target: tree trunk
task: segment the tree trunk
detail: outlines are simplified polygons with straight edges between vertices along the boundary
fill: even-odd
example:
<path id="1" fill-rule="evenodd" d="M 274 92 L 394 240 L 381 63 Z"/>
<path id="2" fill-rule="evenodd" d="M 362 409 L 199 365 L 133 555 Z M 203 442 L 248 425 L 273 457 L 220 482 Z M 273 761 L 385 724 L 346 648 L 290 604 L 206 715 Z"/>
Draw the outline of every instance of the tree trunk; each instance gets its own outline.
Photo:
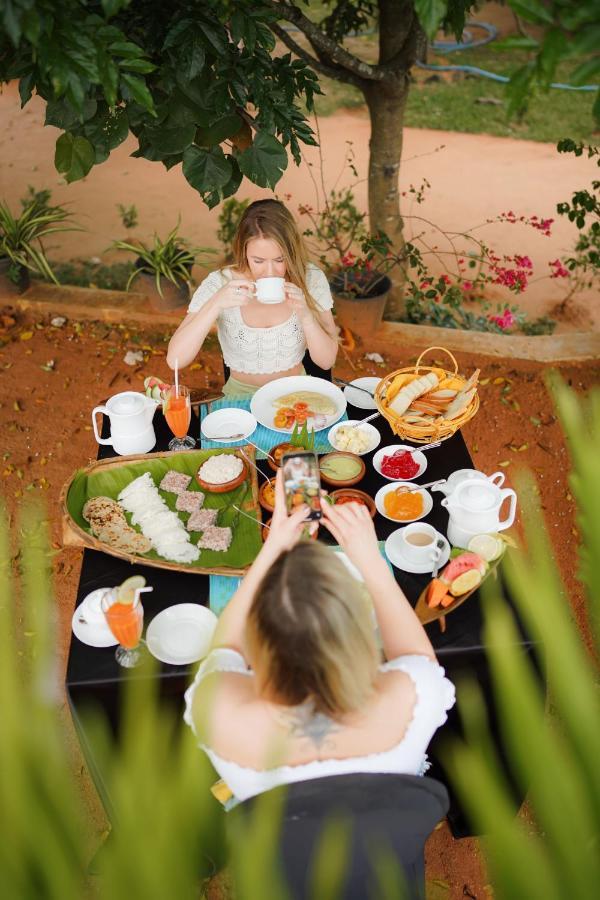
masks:
<path id="1" fill-rule="evenodd" d="M 394 84 L 375 84 L 367 88 L 365 95 L 370 115 L 371 125 L 370 150 L 368 177 L 368 194 L 370 227 L 372 231 L 383 230 L 390 237 L 396 250 L 403 248 L 403 224 L 399 201 L 399 179 L 403 140 L 403 120 L 409 86 L 408 78 L 399 77 Z M 404 310 L 403 296 L 404 272 L 398 267 L 390 273 L 393 285 L 386 311 L 386 318 L 399 318 Z"/>

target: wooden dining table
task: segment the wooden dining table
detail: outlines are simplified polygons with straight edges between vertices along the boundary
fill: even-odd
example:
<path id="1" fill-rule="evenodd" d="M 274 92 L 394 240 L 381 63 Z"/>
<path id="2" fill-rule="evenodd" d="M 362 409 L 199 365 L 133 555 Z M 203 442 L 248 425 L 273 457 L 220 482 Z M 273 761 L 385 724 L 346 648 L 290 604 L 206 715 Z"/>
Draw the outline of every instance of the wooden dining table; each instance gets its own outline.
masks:
<path id="1" fill-rule="evenodd" d="M 492 738 L 502 762 L 504 753 L 483 633 L 483 619 L 478 591 L 447 617 L 444 631 L 437 621 L 425 626 L 440 663 L 457 686 L 457 704 L 449 711 L 447 723 L 436 733 L 428 751 L 432 766 L 428 773 L 447 785 L 451 800 L 448 820 L 454 837 L 468 836 L 474 833 L 448 777 L 444 764 L 443 746 L 448 737 L 462 734 L 460 718 L 461 684 L 465 678 L 476 679 L 486 702 Z M 125 671 L 116 663 L 114 648 L 97 649 L 84 644 L 72 634 L 66 677 L 66 689 L 73 717 L 91 773 L 110 818 L 113 813 L 112 803 L 94 744 L 93 734 L 87 729 L 85 712 L 91 705 L 102 710 L 117 738 L 120 732 L 120 709 L 125 678 L 136 677 L 136 670 Z M 154 590 L 144 596 L 145 626 L 162 610 L 179 603 L 209 604 L 209 575 L 179 572 L 136 564 L 86 547 L 84 552 L 75 606 L 92 590 L 117 585 L 133 574 L 144 575 Z M 457 469 L 473 467 L 473 462 L 460 432 L 427 453 L 428 468 L 416 481 L 423 483 L 445 478 Z M 160 700 L 182 713 L 184 691 L 197 665 L 179 666 L 160 664 L 157 673 Z M 394 575 L 411 603 L 415 603 L 431 576 L 413 574 L 394 568 Z M 372 452 L 363 457 L 366 464 L 366 474 L 357 487 L 373 496 L 388 481 L 375 471 L 372 464 Z M 449 515 L 440 502 L 442 494 L 434 493 L 433 509 L 423 520 L 445 535 Z M 152 452 L 166 450 L 171 435 L 159 408 L 154 420 L 157 442 Z M 383 417 L 372 422 L 382 434 L 380 447 L 396 443 L 409 443 L 398 440 Z M 374 522 L 378 538 L 383 542 L 399 525 L 377 514 Z M 520 624 L 520 645 L 524 653 L 532 654 L 533 644 Z M 368 411 L 348 406 L 348 419 L 359 419 L 368 415 Z M 109 446 L 99 446 L 98 459 L 113 455 Z M 515 812 L 523 799 L 522 793 L 514 786 Z M 199 437 L 199 420 L 193 416 L 191 427 Z M 264 460 L 258 465 L 268 476 L 273 474 Z M 329 534 L 321 527 L 319 539 L 331 542 Z M 104 418 L 102 436 L 109 436 L 109 422 Z M 499 578 L 506 601 L 512 606 L 510 595 Z"/>

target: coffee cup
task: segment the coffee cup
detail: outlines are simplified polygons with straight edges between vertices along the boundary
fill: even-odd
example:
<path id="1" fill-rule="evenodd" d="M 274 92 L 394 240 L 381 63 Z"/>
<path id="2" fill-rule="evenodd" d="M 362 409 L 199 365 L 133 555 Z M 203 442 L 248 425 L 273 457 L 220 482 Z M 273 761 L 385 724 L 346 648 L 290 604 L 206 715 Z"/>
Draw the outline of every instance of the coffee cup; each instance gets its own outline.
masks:
<path id="1" fill-rule="evenodd" d="M 431 562 L 432 564 L 440 558 L 442 552 L 436 545 L 436 541 L 439 535 L 435 528 L 425 523 L 416 522 L 406 526 L 401 533 L 401 546 L 404 557 L 416 566 Z"/>
<path id="2" fill-rule="evenodd" d="M 255 283 L 256 291 L 256 297 L 259 302 L 267 304 L 274 304 L 282 302 L 285 298 L 285 291 L 284 289 L 285 281 L 283 277 L 265 277 L 257 279 Z"/>

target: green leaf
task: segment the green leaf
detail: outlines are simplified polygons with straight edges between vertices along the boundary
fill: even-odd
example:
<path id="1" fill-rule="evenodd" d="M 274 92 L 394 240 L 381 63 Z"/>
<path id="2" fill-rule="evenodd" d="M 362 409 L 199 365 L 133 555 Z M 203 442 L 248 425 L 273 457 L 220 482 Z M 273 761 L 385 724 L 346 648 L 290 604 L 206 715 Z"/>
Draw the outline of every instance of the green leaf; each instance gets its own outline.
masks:
<path id="1" fill-rule="evenodd" d="M 552 12 L 544 6 L 540 0 L 510 0 L 510 5 L 516 14 L 527 21 L 537 24 L 546 24 L 553 25 L 554 23 Z"/>
<path id="2" fill-rule="evenodd" d="M 156 115 L 154 107 L 154 102 L 151 94 L 144 80 L 133 75 L 122 73 L 121 80 L 127 87 L 130 97 L 150 112 L 151 114 Z"/>
<path id="3" fill-rule="evenodd" d="M 94 148 L 85 137 L 75 137 L 68 132 L 59 137 L 56 143 L 55 158 L 55 168 L 63 174 L 68 182 L 78 180 L 86 176 L 94 164 L 95 160 Z"/>
<path id="4" fill-rule="evenodd" d="M 235 159 L 231 156 L 226 154 L 226 159 L 230 162 L 232 169 L 232 176 L 230 180 L 218 190 L 210 192 L 207 194 L 203 195 L 203 200 L 210 210 L 225 199 L 234 195 L 237 191 L 241 183 L 243 176 Z"/>
<path id="5" fill-rule="evenodd" d="M 414 7 L 420 22 L 427 36 L 432 39 L 436 33 L 447 12 L 447 3 L 443 0 L 414 0 Z"/>
<path id="6" fill-rule="evenodd" d="M 137 58 L 135 59 L 127 59 L 119 61 L 119 68 L 122 70 L 134 71 L 143 74 L 148 74 L 157 68 L 155 65 L 146 60 Z"/>
<path id="7" fill-rule="evenodd" d="M 222 189 L 230 180 L 232 175 L 232 168 L 221 148 L 217 147 L 208 150 L 191 145 L 186 151 L 183 158 L 183 173 L 188 182 L 202 195 Z"/>
<path id="8" fill-rule="evenodd" d="M 101 4 L 104 12 L 107 18 L 110 18 L 117 14 L 121 9 L 129 5 L 130 0 L 101 0 Z"/>
<path id="9" fill-rule="evenodd" d="M 21 26 L 20 19 L 15 8 L 16 4 L 11 0 L 6 0 L 2 5 L 2 17 L 4 28 L 13 44 L 17 48 L 21 37 Z"/>
<path id="10" fill-rule="evenodd" d="M 225 140 L 232 137 L 239 132 L 243 125 L 243 121 L 237 113 L 233 113 L 224 116 L 210 124 L 208 128 L 199 128 L 196 139 L 197 143 L 206 146 L 211 146 L 220 144 Z"/>
<path id="11" fill-rule="evenodd" d="M 84 129 L 84 134 L 95 147 L 97 154 L 101 147 L 106 155 L 118 146 L 127 138 L 129 131 L 129 123 L 126 110 L 122 107 L 113 111 L 105 108 L 104 111 L 85 124 Z"/>
<path id="12" fill-rule="evenodd" d="M 144 136 L 155 149 L 163 156 L 173 154 L 182 153 L 193 143 L 196 130 L 195 124 L 171 128 L 165 128 L 161 125 L 154 127 L 149 127 L 145 129 Z"/>
<path id="13" fill-rule="evenodd" d="M 99 76 L 107 104 L 111 107 L 116 106 L 119 75 L 119 69 L 111 58 L 103 51 L 98 53 L 98 68 Z"/>
<path id="14" fill-rule="evenodd" d="M 108 49 L 114 54 L 130 59 L 143 57 L 145 52 L 141 47 L 134 43 L 129 41 L 115 41 L 109 45 Z"/>
<path id="15" fill-rule="evenodd" d="M 281 177 L 287 166 L 288 160 L 287 154 L 283 146 L 273 135 L 260 131 L 255 137 L 252 145 L 237 157 L 241 172 L 250 180 L 261 187 L 268 187 L 273 189 Z"/>
<path id="16" fill-rule="evenodd" d="M 535 50 L 540 46 L 539 41 L 530 36 L 520 35 L 510 35 L 500 40 L 494 42 L 494 49 L 500 50 L 509 49 L 518 49 Z"/>
<path id="17" fill-rule="evenodd" d="M 182 80 L 189 81 L 200 75 L 204 67 L 206 55 L 204 45 L 193 32 L 189 39 L 184 42 L 177 58 L 177 65 L 178 79 Z"/>
<path id="18" fill-rule="evenodd" d="M 585 85 L 586 83 L 590 83 L 597 77 L 597 73 L 600 72 L 600 58 L 596 57 L 585 61 L 581 64 L 572 72 L 569 80 L 572 85 Z"/>

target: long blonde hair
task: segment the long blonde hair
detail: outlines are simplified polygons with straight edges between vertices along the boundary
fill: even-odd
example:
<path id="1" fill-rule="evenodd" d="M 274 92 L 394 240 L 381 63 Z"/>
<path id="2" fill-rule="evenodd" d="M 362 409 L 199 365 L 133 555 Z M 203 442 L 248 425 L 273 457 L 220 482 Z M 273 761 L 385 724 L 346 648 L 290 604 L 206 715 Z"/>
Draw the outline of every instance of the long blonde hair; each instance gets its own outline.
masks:
<path id="1" fill-rule="evenodd" d="M 286 266 L 287 280 L 301 288 L 307 300 L 307 304 L 314 313 L 319 313 L 319 306 L 309 292 L 306 282 L 306 273 L 308 262 L 308 252 L 302 236 L 292 215 L 282 202 L 274 199 L 266 199 L 252 202 L 242 214 L 233 243 L 233 266 L 240 272 L 246 272 L 248 267 L 247 254 L 247 246 L 250 240 L 257 238 L 273 239 L 281 249 Z"/>
<path id="2" fill-rule="evenodd" d="M 378 657 L 369 605 L 343 564 L 329 548 L 317 542 L 303 541 L 277 559 L 258 587 L 249 612 L 246 627 L 248 650 L 258 681 L 259 690 L 275 696 L 283 705 L 296 705 L 311 699 L 316 710 L 335 718 L 362 708 L 372 694 L 377 673 Z"/>

